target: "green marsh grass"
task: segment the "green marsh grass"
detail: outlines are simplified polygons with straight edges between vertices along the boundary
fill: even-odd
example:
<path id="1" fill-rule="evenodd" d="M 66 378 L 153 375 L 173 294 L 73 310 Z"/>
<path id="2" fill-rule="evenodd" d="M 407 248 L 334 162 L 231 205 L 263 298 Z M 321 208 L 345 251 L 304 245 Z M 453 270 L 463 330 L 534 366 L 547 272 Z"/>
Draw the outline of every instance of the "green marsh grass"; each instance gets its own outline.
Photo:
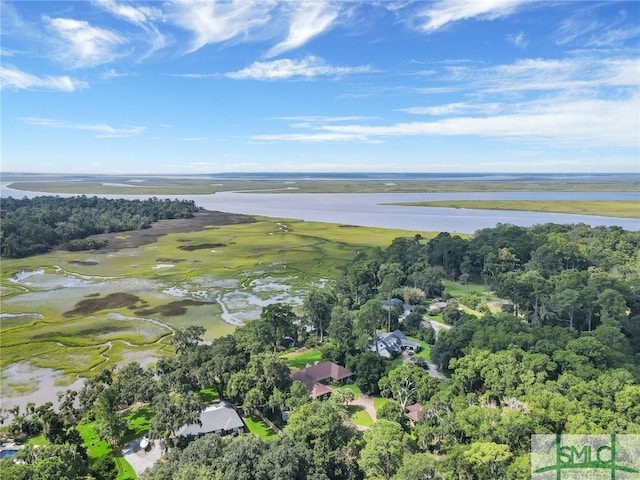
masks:
<path id="1" fill-rule="evenodd" d="M 275 293 L 301 298 L 311 285 L 334 281 L 359 250 L 371 247 L 386 247 L 398 236 L 413 236 L 418 232 L 428 239 L 434 233 L 344 226 L 283 219 L 260 218 L 254 223 L 221 226 L 193 232 L 170 233 L 142 246 L 115 251 L 57 252 L 21 259 L 4 259 L 1 274 L 3 313 L 16 315 L 27 313 L 32 317 L 5 317 L 1 327 L 3 353 L 0 359 L 2 369 L 15 362 L 30 361 L 34 366 L 55 368 L 71 379 L 92 375 L 102 367 L 125 364 L 132 360 L 148 364 L 150 359 L 172 352 L 170 345 L 171 329 L 195 325 L 205 326 L 207 341 L 231 333 L 236 327 L 222 320 L 222 310 L 216 299 L 228 294 L 247 293 L 267 302 Z M 124 293 L 138 297 L 136 304 L 74 314 L 80 302 Z M 10 280 L 18 273 L 44 271 L 19 283 Z M 185 299 L 209 302 L 204 304 L 173 307 Z M 247 305 L 240 306 L 257 317 L 262 307 Z M 285 284 L 282 290 L 269 289 L 269 284 Z M 214 248 L 201 248 L 202 245 L 221 245 Z M 11 378 L 2 381 L 3 388 Z M 65 288 L 67 280 L 73 287 Z"/>
<path id="2" fill-rule="evenodd" d="M 161 178 L 150 176 L 137 178 L 143 182 L 131 183 L 129 177 L 108 176 L 104 177 L 97 176 L 88 178 L 84 176 L 81 182 L 74 178 L 64 179 L 56 178 L 45 182 L 16 177 L 9 187 L 20 190 L 41 192 L 95 195 L 103 194 L 120 195 L 136 194 L 153 196 L 164 195 L 186 195 L 209 194 L 225 191 L 248 191 L 272 193 L 274 189 L 280 189 L 279 193 L 379 193 L 402 192 L 484 192 L 524 191 L 639 191 L 638 180 L 617 178 L 613 179 L 600 178 L 590 179 L 563 179 L 562 183 L 551 178 L 517 179 L 507 181 L 458 179 L 460 180 L 398 179 L 393 181 L 369 179 L 347 179 L 313 180 L 297 179 L 293 182 L 288 179 L 221 179 L 197 177 L 189 178 Z M 132 186 L 106 185 L 104 183 L 127 184 Z"/>
<path id="3" fill-rule="evenodd" d="M 407 203 L 395 204 L 398 205 L 432 207 L 496 210 L 547 212 L 628 218 L 640 218 L 640 204 L 636 201 L 544 201 L 510 200 L 506 201 L 498 200 L 462 200 L 460 201 L 442 201 Z"/>

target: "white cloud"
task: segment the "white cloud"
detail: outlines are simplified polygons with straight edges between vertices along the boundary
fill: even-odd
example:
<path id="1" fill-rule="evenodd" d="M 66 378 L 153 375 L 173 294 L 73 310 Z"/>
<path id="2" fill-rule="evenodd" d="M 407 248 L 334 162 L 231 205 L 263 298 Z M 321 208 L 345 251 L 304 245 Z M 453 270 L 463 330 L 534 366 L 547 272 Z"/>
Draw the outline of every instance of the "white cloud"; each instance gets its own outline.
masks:
<path id="1" fill-rule="evenodd" d="M 518 34 L 510 34 L 506 36 L 507 40 L 515 46 L 519 48 L 523 49 L 527 47 L 528 43 L 523 32 L 519 32 Z"/>
<path id="2" fill-rule="evenodd" d="M 408 114 L 420 115 L 445 116 L 464 113 L 475 113 L 492 114 L 497 112 L 502 108 L 499 103 L 479 104 L 473 104 L 461 102 L 456 102 L 454 103 L 423 107 L 410 107 L 397 110 Z"/>
<path id="3" fill-rule="evenodd" d="M 164 18 L 161 10 L 147 6 L 134 6 L 130 4 L 120 4 L 113 0 L 94 0 L 95 4 L 107 11 L 116 17 L 120 18 L 141 28 L 146 38 L 146 41 L 149 45 L 149 50 L 144 56 L 149 56 L 154 52 L 165 47 L 167 44 L 165 37 L 154 24 L 154 21 Z"/>
<path id="4" fill-rule="evenodd" d="M 13 67 L 0 67 L 0 89 L 13 88 L 21 90 L 36 89 L 40 89 L 55 90 L 67 92 L 72 92 L 78 89 L 86 88 L 89 86 L 86 82 L 74 79 L 68 76 L 51 76 L 39 77 L 22 71 Z"/>
<path id="5" fill-rule="evenodd" d="M 314 0 L 312 1 L 303 1 L 296 4 L 296 9 L 290 24 L 288 35 L 285 40 L 271 48 L 267 56 L 270 57 L 276 56 L 282 53 L 299 47 L 305 44 L 312 38 L 327 30 L 333 23 L 339 15 L 339 11 L 335 6 L 323 1 Z"/>
<path id="6" fill-rule="evenodd" d="M 119 4 L 114 0 L 94 0 L 95 4 L 117 16 L 131 23 L 140 25 L 144 24 L 161 16 L 161 12 L 157 9 L 146 6 L 134 6 L 130 4 Z"/>
<path id="7" fill-rule="evenodd" d="M 581 47 L 610 48 L 622 48 L 629 40 L 637 39 L 640 35 L 640 27 L 633 16 L 629 19 L 624 9 L 620 9 L 617 16 L 606 22 L 591 11 L 597 8 L 598 4 L 581 9 L 577 9 L 574 15 L 561 22 L 556 34 L 557 38 L 556 42 L 560 45 L 579 43 Z M 637 45 L 631 45 L 635 50 Z"/>
<path id="8" fill-rule="evenodd" d="M 559 145 L 630 147 L 638 146 L 640 126 L 640 120 L 637 114 L 640 109 L 640 97 L 636 96 L 625 100 L 591 100 L 563 101 L 559 99 L 551 99 L 541 102 L 531 102 L 517 105 L 515 113 L 478 117 L 453 117 L 431 122 L 411 122 L 377 126 L 359 124 L 343 125 L 324 125 L 316 127 L 305 133 L 253 136 L 253 140 L 318 142 L 323 141 L 380 141 L 392 137 L 415 136 L 477 136 L 504 139 L 508 138 Z"/>
<path id="9" fill-rule="evenodd" d="M 310 78 L 318 76 L 339 76 L 356 73 L 362 73 L 371 71 L 370 66 L 346 67 L 341 67 L 328 65 L 321 59 L 312 55 L 300 60 L 286 59 L 282 59 L 266 62 L 255 62 L 248 67 L 236 72 L 229 72 L 225 74 L 226 77 L 234 79 L 273 80 L 281 80 L 296 77 L 303 77 Z"/>
<path id="10" fill-rule="evenodd" d="M 521 6 L 534 0 L 440 0 L 434 3 L 430 3 L 428 7 L 421 12 L 420 17 L 427 17 L 427 21 L 420 27 L 423 31 L 430 33 L 439 29 L 450 23 L 461 20 L 465 20 L 477 17 L 483 19 L 492 20 L 512 14 Z"/>
<path id="11" fill-rule="evenodd" d="M 96 138 L 128 137 L 141 134 L 146 131 L 146 127 L 138 126 L 130 126 L 122 128 L 117 128 L 104 123 L 100 124 L 86 124 L 69 122 L 60 120 L 29 117 L 25 117 L 20 119 L 28 124 L 52 128 L 56 128 L 78 130 L 97 132 Z"/>
<path id="12" fill-rule="evenodd" d="M 88 67 L 110 62 L 117 57 L 116 47 L 126 42 L 124 38 L 109 30 L 91 26 L 88 22 L 65 18 L 50 18 L 45 16 L 44 19 L 50 29 L 59 36 L 57 55 L 58 59 L 76 68 L 83 67 Z"/>
<path id="13" fill-rule="evenodd" d="M 247 37 L 250 31 L 265 25 L 271 20 L 270 12 L 276 3 L 271 0 L 235 0 L 227 1 L 205 0 L 180 0 L 170 4 L 174 11 L 171 16 L 177 24 L 196 35 L 187 53 L 194 52 L 211 43 L 219 43 L 239 37 Z"/>

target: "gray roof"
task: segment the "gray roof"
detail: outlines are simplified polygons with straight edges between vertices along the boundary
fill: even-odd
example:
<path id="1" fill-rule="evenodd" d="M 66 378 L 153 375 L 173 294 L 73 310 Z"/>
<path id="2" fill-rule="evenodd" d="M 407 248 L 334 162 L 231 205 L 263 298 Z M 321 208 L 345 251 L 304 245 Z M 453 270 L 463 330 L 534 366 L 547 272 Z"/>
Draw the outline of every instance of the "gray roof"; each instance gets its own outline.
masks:
<path id="1" fill-rule="evenodd" d="M 374 341 L 369 348 L 373 351 L 376 351 L 376 342 L 378 353 L 383 356 L 389 357 L 398 352 L 404 347 L 410 347 L 416 349 L 420 347 L 420 343 L 408 339 L 399 329 L 392 332 L 376 334 Z"/>
<path id="2" fill-rule="evenodd" d="M 239 428 L 244 428 L 244 423 L 234 408 L 229 404 L 225 402 L 219 402 L 208 407 L 200 413 L 199 419 L 202 425 L 195 423 L 182 426 L 176 433 L 179 436 L 200 435 L 212 432 L 233 430 Z"/>

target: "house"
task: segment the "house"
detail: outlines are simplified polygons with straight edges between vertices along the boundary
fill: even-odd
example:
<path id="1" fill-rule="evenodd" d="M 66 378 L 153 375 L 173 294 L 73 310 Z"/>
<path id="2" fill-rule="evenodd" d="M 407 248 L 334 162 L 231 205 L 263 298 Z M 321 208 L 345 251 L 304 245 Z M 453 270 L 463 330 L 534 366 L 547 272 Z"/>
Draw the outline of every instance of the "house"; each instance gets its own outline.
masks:
<path id="1" fill-rule="evenodd" d="M 177 436 L 198 436 L 210 433 L 215 433 L 221 435 L 226 435 L 235 433 L 239 433 L 245 430 L 245 424 L 233 406 L 226 402 L 222 401 L 211 405 L 201 412 L 197 423 L 189 424 L 185 425 L 176 431 Z"/>
<path id="2" fill-rule="evenodd" d="M 417 403 L 407 407 L 406 416 L 414 423 L 418 422 L 419 420 L 420 413 L 422 412 L 423 408 L 422 404 Z"/>
<path id="3" fill-rule="evenodd" d="M 448 305 L 447 302 L 439 301 L 441 302 L 436 302 L 432 303 L 429 307 L 429 311 L 430 313 L 434 313 L 438 312 L 442 310 Z"/>
<path id="4" fill-rule="evenodd" d="M 399 330 L 396 330 L 392 332 L 377 334 L 373 342 L 369 348 L 372 351 L 377 352 L 381 356 L 385 358 L 393 358 L 401 352 L 406 350 L 414 352 L 421 349 L 420 343 L 410 340 Z"/>
<path id="5" fill-rule="evenodd" d="M 292 370 L 290 374 L 291 379 L 300 381 L 304 384 L 312 397 L 319 399 L 328 397 L 333 390 L 325 384 L 331 381 L 342 382 L 354 375 L 351 371 L 332 362 L 317 363 L 304 369 L 300 369 Z"/>

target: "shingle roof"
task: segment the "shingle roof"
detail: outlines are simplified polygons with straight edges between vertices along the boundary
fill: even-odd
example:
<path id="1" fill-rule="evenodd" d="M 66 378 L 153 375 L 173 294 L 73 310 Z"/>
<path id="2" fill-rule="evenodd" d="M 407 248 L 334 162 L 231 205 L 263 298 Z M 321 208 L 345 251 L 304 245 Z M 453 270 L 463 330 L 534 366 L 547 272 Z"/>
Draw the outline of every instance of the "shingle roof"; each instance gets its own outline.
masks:
<path id="1" fill-rule="evenodd" d="M 221 430 L 226 431 L 244 427 L 244 423 L 234 408 L 229 404 L 225 402 L 219 402 L 208 407 L 200 413 L 199 419 L 202 425 L 195 423 L 182 426 L 176 433 L 179 436 L 200 435 Z"/>
<path id="2" fill-rule="evenodd" d="M 407 412 L 406 414 L 408 418 L 415 422 L 419 421 L 419 416 L 422 410 L 423 410 L 423 406 L 421 404 L 417 403 L 407 407 Z"/>
<path id="3" fill-rule="evenodd" d="M 327 393 L 332 392 L 330 388 L 319 383 L 330 378 L 334 380 L 342 380 L 353 375 L 351 371 L 332 362 L 323 362 L 306 368 L 301 370 L 294 370 L 290 372 L 291 379 L 300 381 L 305 385 L 312 396 L 316 398 Z"/>

